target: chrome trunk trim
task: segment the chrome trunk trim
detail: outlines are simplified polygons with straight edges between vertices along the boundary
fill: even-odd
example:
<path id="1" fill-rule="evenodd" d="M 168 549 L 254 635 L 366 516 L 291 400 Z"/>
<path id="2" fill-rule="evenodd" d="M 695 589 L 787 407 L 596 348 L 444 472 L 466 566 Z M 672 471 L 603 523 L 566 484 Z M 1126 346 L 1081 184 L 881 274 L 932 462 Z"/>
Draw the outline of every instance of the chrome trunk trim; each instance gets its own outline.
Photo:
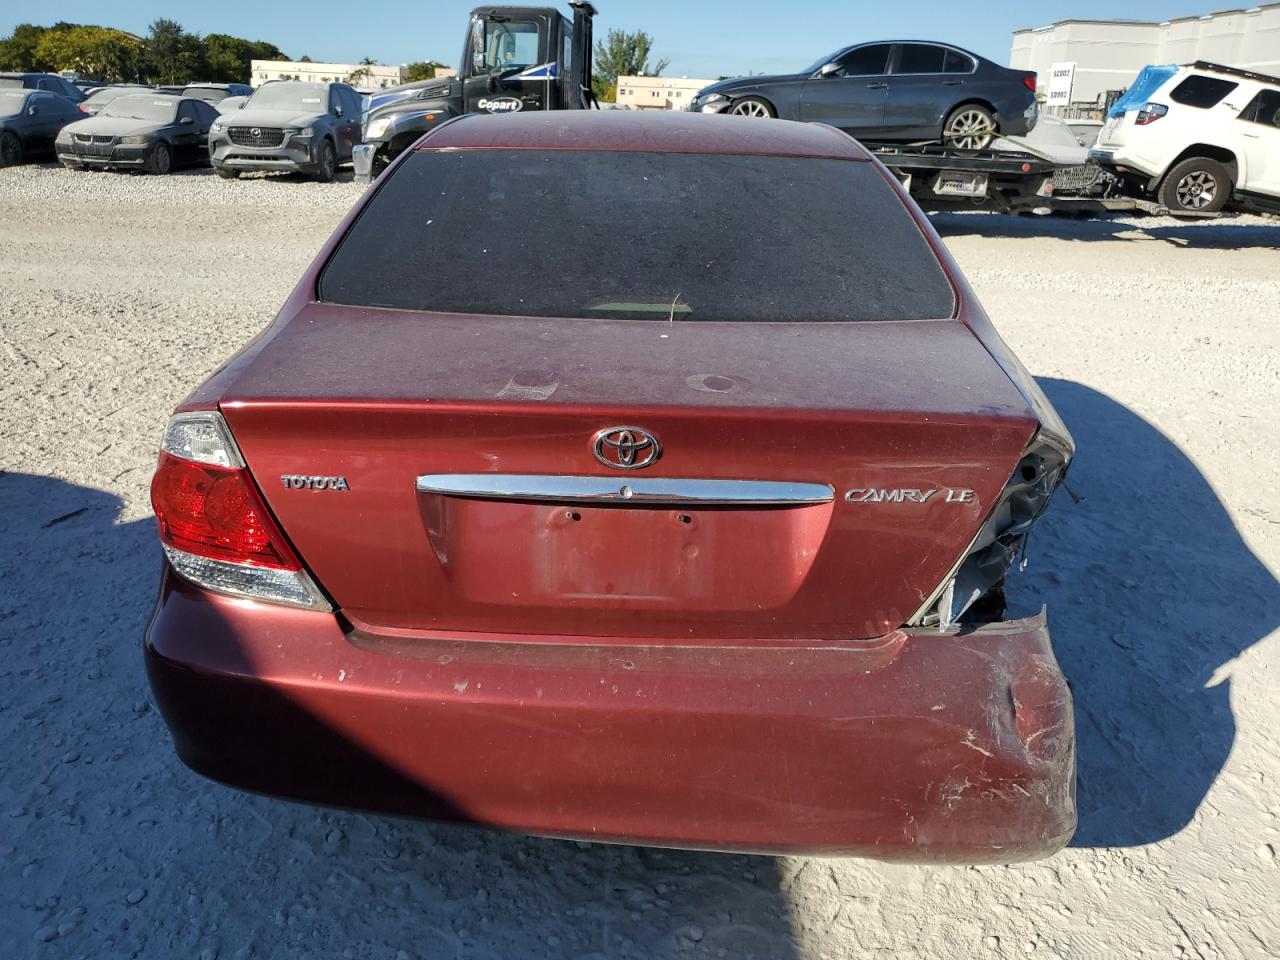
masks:
<path id="1" fill-rule="evenodd" d="M 834 488 L 824 484 L 744 480 L 684 479 L 630 477 L 624 482 L 611 477 L 497 474 L 434 474 L 417 477 L 416 488 L 419 493 L 487 499 L 571 502 L 626 503 L 664 505 L 710 506 L 729 505 L 785 506 L 828 503 L 834 500 Z"/>

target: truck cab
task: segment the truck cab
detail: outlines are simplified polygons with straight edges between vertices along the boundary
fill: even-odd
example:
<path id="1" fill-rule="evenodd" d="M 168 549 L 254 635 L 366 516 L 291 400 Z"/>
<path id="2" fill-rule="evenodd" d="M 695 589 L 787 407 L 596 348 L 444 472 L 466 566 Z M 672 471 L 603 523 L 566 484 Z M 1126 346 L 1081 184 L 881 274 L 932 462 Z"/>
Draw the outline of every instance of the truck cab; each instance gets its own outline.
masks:
<path id="1" fill-rule="evenodd" d="M 471 11 L 458 76 L 415 82 L 380 92 L 370 99 L 364 121 L 364 145 L 356 151 L 356 178 L 370 179 L 427 131 L 454 117 L 470 113 L 502 114 L 535 110 L 585 109 L 595 105 L 591 87 L 592 20 L 597 11 L 588 1 L 573 0 L 571 20 L 554 7 L 482 6 Z"/>

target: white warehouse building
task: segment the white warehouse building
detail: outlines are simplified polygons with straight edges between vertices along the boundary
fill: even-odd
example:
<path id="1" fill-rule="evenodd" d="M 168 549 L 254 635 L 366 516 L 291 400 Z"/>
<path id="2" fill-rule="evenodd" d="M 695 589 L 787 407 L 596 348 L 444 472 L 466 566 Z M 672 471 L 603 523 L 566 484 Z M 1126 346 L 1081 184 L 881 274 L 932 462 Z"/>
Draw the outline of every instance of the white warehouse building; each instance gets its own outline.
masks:
<path id="1" fill-rule="evenodd" d="M 401 66 L 323 63 L 304 61 L 273 61 L 256 59 L 251 61 L 250 84 L 255 87 L 269 81 L 280 80 L 297 80 L 309 82 L 350 82 L 361 88 L 385 88 L 399 85 L 404 82 L 405 67 Z"/>
<path id="2" fill-rule="evenodd" d="M 1062 20 L 1047 26 L 1014 31 L 1010 67 L 1038 72 L 1040 93 L 1049 100 L 1049 106 L 1105 104 L 1109 93 L 1117 94 L 1127 88 L 1142 67 L 1149 64 L 1183 64 L 1204 60 L 1280 76 L 1280 3 L 1268 3 L 1246 9 L 1236 9 L 1158 22 L 1081 19 Z M 1050 96 L 1050 82 L 1056 73 L 1056 96 Z"/>

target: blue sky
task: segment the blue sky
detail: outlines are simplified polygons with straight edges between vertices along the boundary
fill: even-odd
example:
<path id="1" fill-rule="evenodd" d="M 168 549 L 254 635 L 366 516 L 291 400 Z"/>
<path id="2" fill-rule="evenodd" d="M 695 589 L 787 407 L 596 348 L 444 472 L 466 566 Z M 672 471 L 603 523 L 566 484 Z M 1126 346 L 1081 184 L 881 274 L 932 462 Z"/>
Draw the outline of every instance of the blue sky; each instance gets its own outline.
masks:
<path id="1" fill-rule="evenodd" d="M 1032 3 L 1002 0 L 980 3 L 918 1 L 876 3 L 806 0 L 790 3 L 773 0 L 594 0 L 601 11 L 596 34 L 612 28 L 645 29 L 655 38 L 657 55 L 672 60 L 667 74 L 700 77 L 797 70 L 838 46 L 873 39 L 913 37 L 950 41 L 1001 63 L 1007 63 L 1012 30 L 1068 18 L 1164 19 L 1206 13 L 1233 5 L 1219 0 L 1081 0 Z M 0 34 L 8 34 L 17 22 L 51 23 L 60 20 L 112 26 L 141 34 L 156 17 L 171 17 L 197 33 L 224 33 L 274 42 L 291 56 L 309 55 L 312 59 L 352 63 L 366 56 L 390 64 L 430 59 L 456 65 L 460 55 L 467 12 L 480 0 L 385 0 L 372 4 L 320 0 L 304 3 L 167 3 L 148 0 L 99 0 L 60 2 L 46 4 L 13 3 L 0 10 Z"/>

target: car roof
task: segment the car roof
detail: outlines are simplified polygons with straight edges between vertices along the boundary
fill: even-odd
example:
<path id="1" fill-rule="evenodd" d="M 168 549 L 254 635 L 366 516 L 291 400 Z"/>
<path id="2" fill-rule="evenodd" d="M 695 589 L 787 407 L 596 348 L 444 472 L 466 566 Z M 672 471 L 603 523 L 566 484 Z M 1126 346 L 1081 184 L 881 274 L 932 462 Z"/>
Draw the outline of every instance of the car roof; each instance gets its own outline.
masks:
<path id="1" fill-rule="evenodd" d="M 724 154 L 811 157 L 866 161 L 871 157 L 856 140 L 828 125 L 668 111 L 602 111 L 584 110 L 463 116 L 438 127 L 421 142 L 420 150 L 463 149 L 501 149 Z"/>

